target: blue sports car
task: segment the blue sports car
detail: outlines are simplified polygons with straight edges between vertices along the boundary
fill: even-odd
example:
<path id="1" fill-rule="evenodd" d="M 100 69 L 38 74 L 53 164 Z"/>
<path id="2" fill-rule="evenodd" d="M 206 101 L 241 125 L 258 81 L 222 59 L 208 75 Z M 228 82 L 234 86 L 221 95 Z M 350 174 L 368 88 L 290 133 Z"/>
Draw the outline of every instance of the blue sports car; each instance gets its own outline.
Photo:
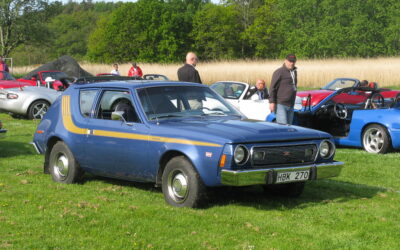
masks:
<path id="1" fill-rule="evenodd" d="M 334 161 L 335 148 L 332 136 L 324 132 L 293 126 L 287 126 L 266 122 L 249 120 L 207 86 L 193 83 L 150 81 L 120 81 L 71 85 L 53 104 L 38 126 L 34 136 L 33 144 L 39 153 L 44 154 L 44 171 L 51 174 L 54 181 L 64 183 L 73 183 L 79 181 L 85 171 L 97 175 L 141 182 L 152 182 L 161 187 L 167 203 L 176 206 L 197 207 L 205 204 L 208 187 L 225 185 L 234 186 L 263 185 L 266 189 L 275 193 L 290 196 L 297 196 L 301 194 L 306 181 L 338 176 L 344 163 Z"/>
<path id="2" fill-rule="evenodd" d="M 367 152 L 374 153 L 386 153 L 392 149 L 400 149 L 400 97 L 399 95 L 394 98 L 384 98 L 379 89 L 367 87 L 351 87 L 338 90 L 334 92 L 321 101 L 318 105 L 313 106 L 309 105 L 301 109 L 295 111 L 294 120 L 294 124 L 327 132 L 333 135 L 336 145 L 364 148 Z M 275 121 L 275 113 L 268 116 L 267 121 Z M 311 104 L 310 99 L 306 103 Z"/>

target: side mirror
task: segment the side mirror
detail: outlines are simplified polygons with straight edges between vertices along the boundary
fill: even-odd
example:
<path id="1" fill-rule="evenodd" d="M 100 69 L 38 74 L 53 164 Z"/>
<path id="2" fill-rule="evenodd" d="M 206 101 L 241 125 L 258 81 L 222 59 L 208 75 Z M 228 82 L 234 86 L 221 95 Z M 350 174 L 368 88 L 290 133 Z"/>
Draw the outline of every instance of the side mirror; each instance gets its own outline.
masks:
<path id="1" fill-rule="evenodd" d="M 112 111 L 111 118 L 113 120 L 121 120 L 125 122 L 126 122 L 123 116 L 124 115 L 124 111 L 114 111 L 113 113 Z"/>

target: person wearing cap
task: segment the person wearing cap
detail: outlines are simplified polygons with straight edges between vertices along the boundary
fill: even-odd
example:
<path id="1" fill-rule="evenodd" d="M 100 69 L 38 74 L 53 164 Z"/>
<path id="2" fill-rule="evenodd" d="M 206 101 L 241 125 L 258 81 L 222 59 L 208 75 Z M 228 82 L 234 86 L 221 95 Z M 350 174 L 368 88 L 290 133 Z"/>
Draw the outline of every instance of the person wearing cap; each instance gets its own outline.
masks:
<path id="1" fill-rule="evenodd" d="M 297 89 L 297 69 L 295 66 L 297 59 L 294 54 L 288 54 L 285 59 L 283 66 L 277 69 L 273 74 L 271 82 L 269 94 L 270 94 L 269 100 L 270 104 L 270 108 L 271 112 L 275 112 L 276 116 L 276 122 L 284 124 L 292 124 L 293 120 L 294 110 L 294 105 L 296 97 Z"/>

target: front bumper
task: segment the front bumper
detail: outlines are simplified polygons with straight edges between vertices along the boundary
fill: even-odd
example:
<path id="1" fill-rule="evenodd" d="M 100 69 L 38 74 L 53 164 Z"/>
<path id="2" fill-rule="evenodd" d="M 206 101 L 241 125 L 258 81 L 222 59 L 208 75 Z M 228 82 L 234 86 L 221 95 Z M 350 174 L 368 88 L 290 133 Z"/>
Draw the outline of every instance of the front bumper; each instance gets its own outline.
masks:
<path id="1" fill-rule="evenodd" d="M 3 129 L 0 129 L 0 139 L 5 137 L 7 130 Z"/>
<path id="2" fill-rule="evenodd" d="M 221 170 L 221 184 L 229 186 L 245 186 L 263 184 L 274 184 L 276 180 L 277 173 L 281 172 L 302 171 L 306 170 L 310 170 L 310 175 L 308 180 L 313 180 L 334 177 L 338 176 L 340 173 L 344 163 L 342 162 L 332 161 L 334 162 L 315 164 L 304 166 L 289 167 L 277 168 L 271 168 L 251 170 Z"/>

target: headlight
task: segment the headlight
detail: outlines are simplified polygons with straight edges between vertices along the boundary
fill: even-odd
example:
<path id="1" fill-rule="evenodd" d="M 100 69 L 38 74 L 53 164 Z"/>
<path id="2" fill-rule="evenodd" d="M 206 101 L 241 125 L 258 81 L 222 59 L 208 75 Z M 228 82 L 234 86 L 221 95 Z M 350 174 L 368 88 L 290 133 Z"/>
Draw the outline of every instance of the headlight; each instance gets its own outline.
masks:
<path id="1" fill-rule="evenodd" d="M 18 97 L 18 95 L 13 93 L 8 93 L 7 95 L 7 99 L 17 99 Z"/>
<path id="2" fill-rule="evenodd" d="M 335 151 L 335 147 L 333 143 L 327 140 L 323 140 L 325 141 L 322 141 L 319 147 L 319 153 L 322 158 L 326 159 L 331 158 Z"/>
<path id="3" fill-rule="evenodd" d="M 234 160 L 236 164 L 241 165 L 245 164 L 247 162 L 249 154 L 248 155 L 248 151 L 246 147 L 242 145 L 238 145 L 235 149 L 234 154 Z"/>

